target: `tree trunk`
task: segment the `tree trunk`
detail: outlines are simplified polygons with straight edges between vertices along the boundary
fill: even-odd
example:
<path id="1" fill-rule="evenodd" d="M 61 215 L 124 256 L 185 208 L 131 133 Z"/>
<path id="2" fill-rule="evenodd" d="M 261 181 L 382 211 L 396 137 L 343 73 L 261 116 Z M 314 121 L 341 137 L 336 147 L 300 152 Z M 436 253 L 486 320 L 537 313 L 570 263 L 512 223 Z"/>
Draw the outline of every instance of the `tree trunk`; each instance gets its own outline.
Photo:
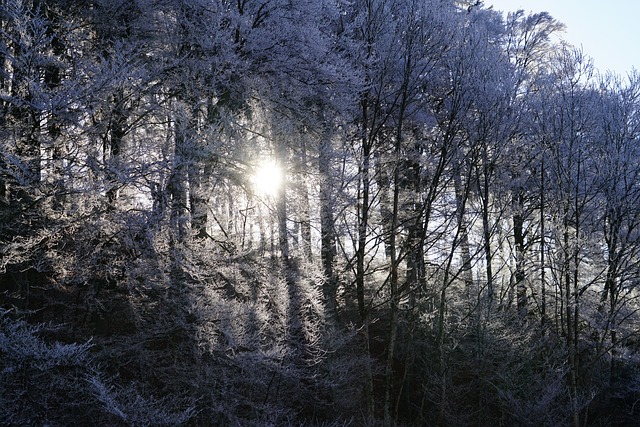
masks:
<path id="1" fill-rule="evenodd" d="M 303 172 L 299 174 L 300 176 L 300 187 L 301 209 L 300 227 L 302 250 L 304 258 L 308 261 L 312 261 L 311 223 L 310 218 L 310 205 L 308 185 L 307 184 L 309 177 L 307 173 Z M 306 144 L 303 139 L 301 150 L 302 164 L 305 170 L 309 166 L 307 156 Z"/>
<path id="2" fill-rule="evenodd" d="M 412 295 L 419 290 L 424 290 L 426 287 L 426 276 L 425 253 L 424 248 L 426 235 L 425 230 L 426 225 L 424 221 L 427 214 L 426 210 L 430 210 L 431 204 L 429 200 L 422 200 L 423 185 L 421 176 L 422 172 L 422 168 L 417 160 L 420 156 L 420 149 L 417 140 L 414 146 L 414 158 L 406 170 L 408 177 L 409 185 L 413 192 L 411 203 L 411 212 L 412 216 L 408 222 L 407 238 L 408 242 L 407 249 L 407 263 L 406 282 L 405 286 Z"/>
<path id="3" fill-rule="evenodd" d="M 524 263 L 525 259 L 524 251 L 525 251 L 524 237 L 523 198 L 522 190 L 517 190 L 513 198 L 514 213 L 513 218 L 513 229 L 515 252 L 515 281 L 514 285 L 516 289 L 517 301 L 517 309 L 521 318 L 525 317 L 527 313 L 527 295 L 525 281 L 525 267 Z"/>
<path id="4" fill-rule="evenodd" d="M 290 257 L 290 248 L 289 244 L 287 222 L 288 222 L 287 203 L 287 187 L 286 183 L 287 179 L 283 168 L 282 174 L 283 174 L 281 185 L 276 196 L 276 207 L 278 226 L 278 246 L 282 260 L 283 259 L 287 268 Z M 279 141 L 278 138 L 275 138 L 276 149 L 278 153 L 278 162 L 281 166 L 286 164 L 287 160 L 287 151 L 283 141 Z"/>
<path id="5" fill-rule="evenodd" d="M 482 220 L 483 246 L 485 257 L 486 285 L 487 287 L 487 310 L 491 311 L 494 296 L 493 275 L 493 268 L 492 264 L 493 260 L 491 240 L 492 234 L 492 228 L 490 224 L 490 208 L 491 204 L 490 195 L 490 176 L 491 172 L 488 158 L 486 141 L 482 141 L 482 174 L 478 173 L 477 179 L 479 192 L 482 205 L 482 210 L 481 214 Z"/>
<path id="6" fill-rule="evenodd" d="M 540 264 L 541 273 L 540 275 L 541 297 L 541 326 L 543 330 L 546 325 L 546 296 L 546 267 L 545 252 L 546 238 L 545 233 L 546 233 L 545 210 L 546 206 L 545 189 L 545 168 L 544 157 L 541 163 L 541 174 L 540 178 L 541 182 L 540 191 Z"/>
<path id="7" fill-rule="evenodd" d="M 184 268 L 185 260 L 185 254 L 184 245 L 189 233 L 188 186 L 188 166 L 187 162 L 188 142 L 186 124 L 184 118 L 178 117 L 174 124 L 174 136 L 175 142 L 173 163 L 171 172 L 168 182 L 168 191 L 170 198 L 170 237 L 169 242 L 170 276 L 171 290 L 179 301 L 182 297 L 182 292 L 186 283 L 186 277 Z"/>
<path id="8" fill-rule="evenodd" d="M 392 427 L 395 423 L 392 411 L 393 405 L 394 377 L 394 362 L 399 310 L 398 271 L 399 257 L 397 251 L 397 234 L 399 230 L 399 206 L 401 159 L 402 135 L 404 114 L 406 106 L 406 86 L 404 88 L 399 114 L 395 144 L 394 156 L 395 164 L 393 176 L 393 192 L 390 233 L 389 240 L 390 269 L 389 276 L 389 335 L 387 345 L 387 358 L 385 370 L 385 394 L 383 410 L 385 427 Z"/>
<path id="9" fill-rule="evenodd" d="M 369 207 L 371 142 L 366 128 L 368 121 L 368 101 L 366 97 L 362 102 L 362 118 L 363 126 L 361 138 L 362 142 L 362 163 L 360 167 L 360 174 L 358 194 L 358 235 L 356 253 L 356 292 L 359 316 L 363 326 L 364 343 L 366 355 L 370 355 L 369 316 L 365 301 L 365 261 L 366 245 L 369 221 Z M 368 423 L 372 423 L 374 418 L 373 374 L 370 360 L 366 363 L 365 384 L 366 419 Z"/>
<path id="10" fill-rule="evenodd" d="M 199 162 L 194 162 L 190 164 L 188 169 L 189 177 L 189 204 L 192 215 L 192 228 L 196 238 L 202 239 L 209 236 L 208 230 L 209 224 L 209 198 L 212 192 L 212 188 L 210 178 L 213 171 L 213 165 L 209 162 L 205 160 L 203 165 Z"/>
<path id="11" fill-rule="evenodd" d="M 121 182 L 119 182 L 118 173 L 120 168 L 121 156 L 126 130 L 127 112 L 124 104 L 125 100 L 124 91 L 120 88 L 113 97 L 113 107 L 109 121 L 109 128 L 103 148 L 103 155 L 105 159 L 107 186 L 106 196 L 110 207 L 115 208 L 119 195 Z M 176 133 L 176 147 L 178 144 L 178 136 Z"/>
<path id="12" fill-rule="evenodd" d="M 474 290 L 473 283 L 470 246 L 467 225 L 465 217 L 465 209 L 469 191 L 468 179 L 463 184 L 461 175 L 462 171 L 459 166 L 454 173 L 454 186 L 456 205 L 456 215 L 459 231 L 459 241 L 462 263 L 461 269 L 466 291 L 468 297 L 472 299 Z"/>
<path id="13" fill-rule="evenodd" d="M 66 200 L 64 188 L 65 187 L 64 164 L 65 153 L 64 144 L 59 138 L 62 132 L 60 121 L 55 111 L 49 110 L 46 116 L 46 126 L 48 137 L 46 142 L 47 160 L 51 162 L 48 172 L 51 176 L 49 183 L 53 186 L 54 194 L 52 202 L 54 209 L 61 210 Z M 57 63 L 50 64 L 45 67 L 43 79 L 45 87 L 53 94 L 61 86 L 63 79 L 63 73 L 61 68 Z M 64 54 L 66 49 L 65 45 L 57 33 L 56 22 L 57 18 L 50 13 L 46 13 L 47 17 L 50 21 L 47 27 L 47 35 L 51 38 L 50 43 L 52 52 L 57 58 L 61 58 Z"/>
<path id="14" fill-rule="evenodd" d="M 175 147 L 172 171 L 169 178 L 168 187 L 171 200 L 171 205 L 170 220 L 172 231 L 177 243 L 182 244 L 188 236 L 190 221 L 188 205 L 188 165 L 187 160 L 189 151 L 187 133 L 187 127 L 184 118 L 177 118 L 174 124 Z"/>
<path id="15" fill-rule="evenodd" d="M 318 155 L 318 168 L 321 181 L 319 190 L 320 208 L 321 259 L 325 280 L 322 287 L 324 300 L 328 318 L 333 320 L 337 314 L 337 288 L 338 282 L 334 267 L 336 255 L 336 235 L 334 214 L 333 183 L 333 174 L 330 166 L 331 156 L 331 142 L 328 138 L 324 138 L 321 143 Z"/>
<path id="16" fill-rule="evenodd" d="M 391 235 L 394 231 L 391 226 L 393 213 L 392 212 L 392 197 L 391 193 L 392 179 L 389 175 L 388 170 L 391 166 L 398 167 L 398 164 L 393 165 L 390 161 L 385 162 L 384 154 L 379 152 L 381 150 L 376 150 L 374 154 L 375 162 L 375 179 L 379 195 L 380 226 L 382 229 L 382 242 L 384 249 L 384 253 L 388 261 L 391 257 Z"/>

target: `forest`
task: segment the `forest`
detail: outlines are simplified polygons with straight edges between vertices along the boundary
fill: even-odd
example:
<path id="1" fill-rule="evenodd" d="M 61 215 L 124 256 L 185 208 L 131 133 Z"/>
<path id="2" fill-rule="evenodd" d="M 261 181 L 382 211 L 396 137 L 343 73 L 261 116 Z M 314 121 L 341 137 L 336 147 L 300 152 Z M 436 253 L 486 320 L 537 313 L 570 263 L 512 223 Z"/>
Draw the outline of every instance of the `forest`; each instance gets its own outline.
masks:
<path id="1" fill-rule="evenodd" d="M 13 426 L 431 426 L 633 426 L 640 418 L 640 73 L 601 73 L 585 51 L 562 41 L 563 25 L 546 12 L 502 12 L 473 0 L 0 0 L 0 425 Z"/>

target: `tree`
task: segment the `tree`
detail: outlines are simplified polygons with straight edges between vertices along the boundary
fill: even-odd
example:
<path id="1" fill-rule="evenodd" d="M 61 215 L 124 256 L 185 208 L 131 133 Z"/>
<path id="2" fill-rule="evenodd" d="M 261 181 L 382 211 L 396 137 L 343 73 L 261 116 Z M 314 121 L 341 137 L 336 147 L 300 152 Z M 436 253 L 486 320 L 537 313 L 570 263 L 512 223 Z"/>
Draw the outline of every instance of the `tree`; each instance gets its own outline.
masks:
<path id="1" fill-rule="evenodd" d="M 548 165 L 552 180 L 558 184 L 552 190 L 557 209 L 558 222 L 555 226 L 556 265 L 553 272 L 560 295 L 560 331 L 566 342 L 569 371 L 568 376 L 569 393 L 573 410 L 573 422 L 576 427 L 581 424 L 580 415 L 583 403 L 579 394 L 581 364 L 579 347 L 581 324 L 581 295 L 590 287 L 590 282 L 582 282 L 583 261 L 590 243 L 588 237 L 593 229 L 596 210 L 592 208 L 593 196 L 591 191 L 594 174 L 589 162 L 593 159 L 591 139 L 593 134 L 594 112 L 593 106 L 594 96 L 590 88 L 582 85 L 590 81 L 592 70 L 591 63 L 578 51 L 566 47 L 560 51 L 554 69 L 555 116 L 554 133 L 557 139 L 550 149 L 554 160 Z"/>
<path id="2" fill-rule="evenodd" d="M 600 294 L 600 300 L 598 306 L 597 325 L 595 329 L 597 357 L 602 357 L 608 352 L 614 352 L 620 341 L 624 341 L 632 333 L 624 326 L 630 314 L 637 275 L 636 260 L 638 256 L 638 207 L 637 168 L 635 163 L 638 158 L 637 145 L 639 127 L 637 119 L 638 75 L 630 75 L 628 81 L 624 83 L 613 77 L 605 78 L 601 83 L 602 90 L 598 107 L 598 129 L 599 141 L 594 150 L 599 161 L 594 166 L 596 172 L 595 190 L 601 200 L 597 223 L 606 248 L 603 267 L 604 281 Z M 615 378 L 614 363 L 612 359 L 610 370 L 610 379 Z"/>
<path id="3" fill-rule="evenodd" d="M 538 88 L 544 84 L 544 77 L 553 47 L 551 40 L 553 34 L 563 31 L 564 26 L 546 12 L 525 15 L 523 10 L 507 14 L 504 48 L 513 66 L 513 77 L 510 95 L 513 114 L 513 118 L 508 155 L 518 158 L 513 163 L 509 178 L 511 180 L 513 236 L 515 255 L 514 285 L 516 289 L 518 311 L 522 317 L 527 313 L 528 301 L 526 284 L 527 270 L 527 234 L 530 242 L 536 241 L 531 232 L 524 227 L 533 213 L 538 207 L 540 211 L 540 248 L 541 266 L 540 270 L 541 316 L 543 323 L 546 316 L 546 285 L 544 260 L 545 256 L 545 215 L 544 211 L 545 181 L 544 153 L 546 133 L 544 127 L 548 119 L 544 115 L 544 105 L 536 103 Z M 527 188 L 535 188 L 535 175 L 539 175 L 539 194 L 527 194 Z M 540 127 L 536 127 L 536 121 L 542 113 L 544 122 Z M 541 137 L 542 141 L 530 140 Z M 539 147 L 531 150 L 527 146 Z"/>

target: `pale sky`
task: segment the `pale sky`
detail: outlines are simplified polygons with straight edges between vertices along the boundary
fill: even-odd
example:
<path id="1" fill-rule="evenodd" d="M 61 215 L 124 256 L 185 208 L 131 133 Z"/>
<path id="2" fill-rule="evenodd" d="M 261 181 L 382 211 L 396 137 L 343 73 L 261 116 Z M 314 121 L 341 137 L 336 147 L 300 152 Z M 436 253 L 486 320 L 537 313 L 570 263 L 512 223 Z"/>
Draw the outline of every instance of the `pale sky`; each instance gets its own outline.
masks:
<path id="1" fill-rule="evenodd" d="M 526 12 L 537 12 L 546 11 L 559 21 L 566 25 L 566 31 L 563 38 L 575 46 L 582 47 L 585 53 L 593 58 L 595 66 L 602 72 L 610 70 L 624 76 L 634 68 L 640 71 L 640 0 L 485 0 L 486 7 L 493 5 L 495 10 L 510 11 L 522 9 Z"/>

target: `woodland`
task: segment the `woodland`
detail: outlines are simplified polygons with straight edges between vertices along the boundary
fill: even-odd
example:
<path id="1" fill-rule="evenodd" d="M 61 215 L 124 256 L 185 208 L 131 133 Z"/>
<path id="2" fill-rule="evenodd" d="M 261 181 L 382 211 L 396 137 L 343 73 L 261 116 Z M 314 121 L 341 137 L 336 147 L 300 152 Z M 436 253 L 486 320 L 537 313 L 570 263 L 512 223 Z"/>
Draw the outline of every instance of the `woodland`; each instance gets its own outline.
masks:
<path id="1" fill-rule="evenodd" d="M 600 73 L 585 52 L 562 41 L 563 25 L 547 13 L 500 12 L 474 0 L 0 0 L 0 425 L 13 426 L 483 426 L 634 426 L 640 419 L 640 74 Z"/>

